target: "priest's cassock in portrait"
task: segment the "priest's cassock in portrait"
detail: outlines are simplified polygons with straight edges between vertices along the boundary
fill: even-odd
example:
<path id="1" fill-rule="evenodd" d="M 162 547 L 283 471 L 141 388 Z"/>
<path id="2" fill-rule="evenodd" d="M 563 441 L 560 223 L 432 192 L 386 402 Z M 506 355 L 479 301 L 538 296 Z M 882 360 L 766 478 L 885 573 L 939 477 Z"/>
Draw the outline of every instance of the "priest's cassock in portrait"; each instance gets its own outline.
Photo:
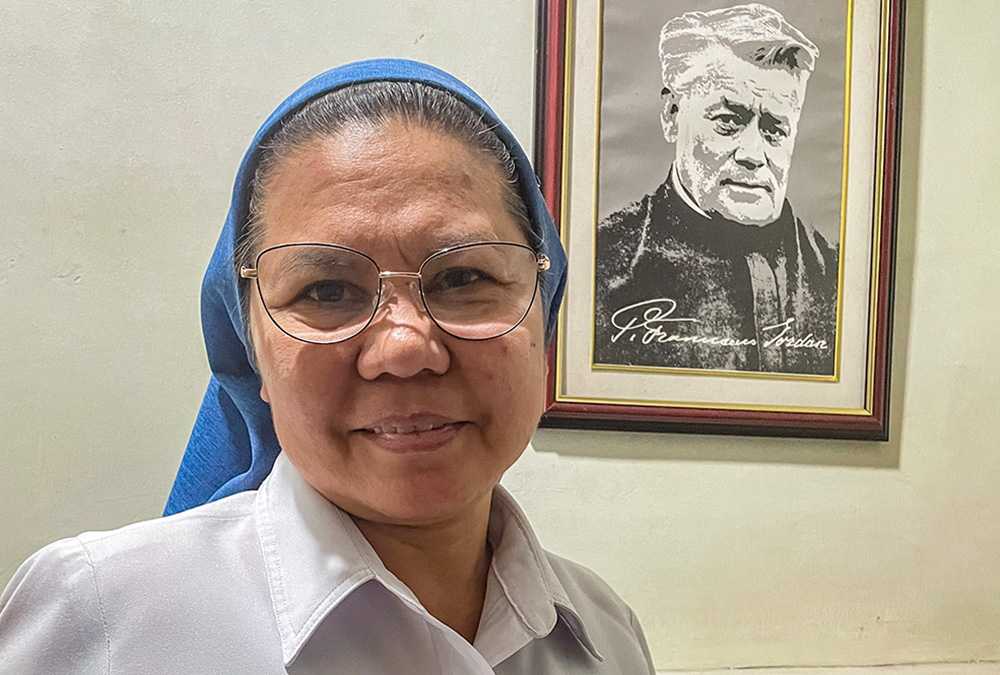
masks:
<path id="1" fill-rule="evenodd" d="M 821 54 L 815 44 L 775 9 L 756 3 L 703 12 L 689 12 L 665 22 L 659 37 L 663 139 L 674 148 L 673 162 L 658 188 L 601 220 L 597 227 L 594 364 L 833 376 L 835 369 L 840 244 L 800 218 L 786 196 L 806 89 Z"/>

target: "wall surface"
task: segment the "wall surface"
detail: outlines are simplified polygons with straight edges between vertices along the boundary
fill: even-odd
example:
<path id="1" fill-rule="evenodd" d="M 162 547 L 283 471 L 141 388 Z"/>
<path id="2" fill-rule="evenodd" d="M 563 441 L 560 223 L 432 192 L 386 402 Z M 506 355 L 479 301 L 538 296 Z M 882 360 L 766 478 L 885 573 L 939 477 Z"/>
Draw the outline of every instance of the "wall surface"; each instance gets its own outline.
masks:
<path id="1" fill-rule="evenodd" d="M 1000 661 L 1000 354 L 998 184 L 1000 49 L 992 28 L 1000 23 L 1000 3 L 990 1 L 909 0 L 891 440 L 889 444 L 543 431 L 504 481 L 521 501 L 546 547 L 596 569 L 637 609 L 659 669 Z M 450 70 L 480 91 L 522 140 L 532 137 L 534 4 L 529 2 L 289 2 L 257 7 L 241 2 L 4 2 L 0 13 L 0 584 L 38 546 L 83 530 L 111 528 L 160 513 L 208 377 L 196 309 L 200 277 L 226 212 L 232 179 L 246 144 L 269 111 L 301 81 L 327 67 L 356 58 L 390 55 L 420 58 Z"/>

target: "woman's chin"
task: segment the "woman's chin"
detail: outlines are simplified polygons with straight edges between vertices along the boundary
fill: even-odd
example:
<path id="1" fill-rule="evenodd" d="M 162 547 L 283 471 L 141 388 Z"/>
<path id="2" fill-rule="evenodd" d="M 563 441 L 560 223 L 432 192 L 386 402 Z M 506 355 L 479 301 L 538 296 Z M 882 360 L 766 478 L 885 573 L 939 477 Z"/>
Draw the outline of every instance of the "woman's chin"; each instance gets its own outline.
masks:
<path id="1" fill-rule="evenodd" d="M 461 520 L 477 512 L 475 505 L 482 500 L 486 505 L 493 486 L 489 486 L 483 494 L 473 494 L 458 482 L 436 481 L 430 482 L 415 481 L 404 487 L 387 487 L 377 495 L 372 495 L 367 499 L 340 506 L 357 518 L 388 525 L 415 526 L 431 526 Z"/>

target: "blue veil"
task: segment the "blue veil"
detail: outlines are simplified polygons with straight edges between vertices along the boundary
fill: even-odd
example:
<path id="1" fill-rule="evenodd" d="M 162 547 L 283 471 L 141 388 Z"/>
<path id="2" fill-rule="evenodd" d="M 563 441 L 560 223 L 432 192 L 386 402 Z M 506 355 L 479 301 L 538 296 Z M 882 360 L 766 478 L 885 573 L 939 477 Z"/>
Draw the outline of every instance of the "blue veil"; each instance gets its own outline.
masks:
<path id="1" fill-rule="evenodd" d="M 229 212 L 204 277 L 201 294 L 201 314 L 203 333 L 212 375 L 163 514 L 172 514 L 245 490 L 257 488 L 270 471 L 280 450 L 268 405 L 259 396 L 261 381 L 249 356 L 234 263 L 234 250 L 248 216 L 251 183 L 259 160 L 261 146 L 280 126 L 282 121 L 315 98 L 346 85 L 372 81 L 417 81 L 447 90 L 494 123 L 498 137 L 507 146 L 515 162 L 520 190 L 535 231 L 542 239 L 542 250 L 552 261 L 542 296 L 547 339 L 553 334 L 566 279 L 566 257 L 529 160 L 512 134 L 479 96 L 459 80 L 429 65 L 405 60 L 383 59 L 352 63 L 328 71 L 306 82 L 273 112 L 258 131 L 244 157 L 236 177 Z"/>

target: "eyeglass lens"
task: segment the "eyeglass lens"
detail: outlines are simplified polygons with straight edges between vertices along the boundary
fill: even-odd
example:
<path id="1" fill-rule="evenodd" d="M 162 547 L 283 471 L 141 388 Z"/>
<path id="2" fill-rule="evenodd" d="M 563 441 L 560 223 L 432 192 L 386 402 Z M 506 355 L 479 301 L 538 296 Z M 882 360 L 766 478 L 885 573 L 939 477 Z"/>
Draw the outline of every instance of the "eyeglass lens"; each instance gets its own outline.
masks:
<path id="1" fill-rule="evenodd" d="M 265 308 L 277 326 L 290 335 L 309 342 L 328 343 L 343 341 L 361 332 L 373 318 L 378 308 L 380 284 L 379 268 L 371 259 L 356 251 L 331 245 L 295 244 L 268 249 L 258 257 L 258 283 Z M 467 339 L 486 339 L 502 335 L 520 323 L 530 307 L 537 283 L 538 269 L 535 255 L 529 248 L 513 244 L 491 243 L 471 245 L 435 254 L 426 260 L 420 270 L 420 285 L 425 308 L 437 325 L 454 336 Z"/>

